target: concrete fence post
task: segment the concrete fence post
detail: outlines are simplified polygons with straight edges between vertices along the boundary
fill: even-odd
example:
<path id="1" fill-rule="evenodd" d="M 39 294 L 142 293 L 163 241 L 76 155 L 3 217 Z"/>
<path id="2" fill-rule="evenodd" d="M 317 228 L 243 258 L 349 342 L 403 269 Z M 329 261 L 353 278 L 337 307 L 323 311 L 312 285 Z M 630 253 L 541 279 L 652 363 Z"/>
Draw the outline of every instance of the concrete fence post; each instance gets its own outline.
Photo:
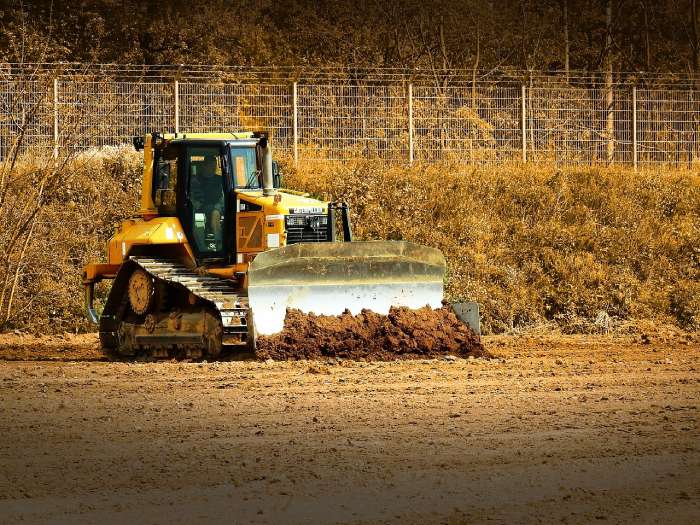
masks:
<path id="1" fill-rule="evenodd" d="M 523 163 L 527 162 L 527 139 L 526 116 L 526 86 L 522 84 L 521 89 L 521 138 L 522 160 Z"/>
<path id="2" fill-rule="evenodd" d="M 633 157 L 633 167 L 636 172 L 638 165 L 638 155 L 637 132 L 637 90 L 635 85 L 632 88 L 632 135 Z"/>
<path id="3" fill-rule="evenodd" d="M 413 84 L 409 82 L 408 89 L 408 118 L 409 152 L 409 163 L 412 165 L 414 161 L 414 134 L 413 111 Z"/>
<path id="4" fill-rule="evenodd" d="M 58 158 L 59 148 L 59 110 L 58 106 L 59 102 L 59 87 L 58 80 L 56 77 L 53 82 L 53 136 L 54 142 L 53 155 L 54 159 Z"/>
<path id="5" fill-rule="evenodd" d="M 294 161 L 295 167 L 297 167 L 299 158 L 298 151 L 298 86 L 297 82 L 293 82 L 292 87 L 293 118 L 293 149 Z"/>
<path id="6" fill-rule="evenodd" d="M 176 134 L 179 133 L 179 81 L 175 79 L 174 84 L 174 131 Z"/>

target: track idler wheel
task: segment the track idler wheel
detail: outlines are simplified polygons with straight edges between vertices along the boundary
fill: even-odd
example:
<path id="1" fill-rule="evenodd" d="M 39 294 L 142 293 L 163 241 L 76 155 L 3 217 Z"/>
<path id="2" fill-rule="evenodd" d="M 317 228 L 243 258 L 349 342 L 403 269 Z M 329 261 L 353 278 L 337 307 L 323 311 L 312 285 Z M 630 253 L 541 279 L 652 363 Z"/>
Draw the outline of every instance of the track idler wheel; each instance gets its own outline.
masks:
<path id="1" fill-rule="evenodd" d="M 154 303 L 155 285 L 153 278 L 143 269 L 136 269 L 129 278 L 128 287 L 128 296 L 130 305 L 134 313 L 138 315 L 142 315 L 147 313 Z"/>

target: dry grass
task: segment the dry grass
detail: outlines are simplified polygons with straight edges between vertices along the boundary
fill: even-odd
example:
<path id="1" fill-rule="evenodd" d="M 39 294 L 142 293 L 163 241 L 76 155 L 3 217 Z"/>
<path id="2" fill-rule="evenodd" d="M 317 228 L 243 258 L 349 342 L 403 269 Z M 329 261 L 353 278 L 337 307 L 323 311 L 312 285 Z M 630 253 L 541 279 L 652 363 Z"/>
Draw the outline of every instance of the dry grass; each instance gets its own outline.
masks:
<path id="1" fill-rule="evenodd" d="M 90 260 L 99 260 L 105 258 L 105 242 L 121 219 L 131 215 L 137 210 L 137 196 L 139 192 L 142 163 L 133 148 L 121 147 L 87 151 L 70 160 L 62 170 L 58 184 L 44 196 L 33 230 L 27 244 L 27 250 L 19 266 L 19 284 L 10 316 L 4 324 L 5 329 L 17 328 L 34 332 L 60 332 L 94 329 L 85 319 L 81 274 L 82 266 Z M 23 158 L 11 173 L 7 204 L 0 215 L 0 231 L 6 230 L 16 222 L 13 211 L 36 196 L 33 190 L 46 167 L 45 158 Z M 0 266 L 0 283 L 4 277 L 6 267 Z M 9 268 L 14 271 L 18 265 L 16 261 Z"/>
<path id="2" fill-rule="evenodd" d="M 444 251 L 449 263 L 448 298 L 476 300 L 482 304 L 485 330 L 494 333 L 549 327 L 571 332 L 630 329 L 655 323 L 671 324 L 687 330 L 700 330 L 700 175 L 687 172 L 636 173 L 612 169 L 580 169 L 566 172 L 547 167 L 508 167 L 475 169 L 457 165 L 442 165 L 386 168 L 370 161 L 344 164 L 316 163 L 297 170 L 287 164 L 284 184 L 320 196 L 350 202 L 355 234 L 362 239 L 405 239 L 434 246 Z M 80 272 L 85 262 L 104 258 L 104 244 L 117 222 L 136 212 L 141 170 L 140 155 L 126 147 L 87 152 L 69 163 L 65 180 L 43 205 L 27 255 L 28 265 L 21 276 L 15 310 L 5 327 L 46 333 L 92 329 L 84 319 Z M 28 176 L 12 188 L 11 198 L 21 202 L 24 184 L 32 184 Z M 33 164 L 28 162 L 19 171 L 31 171 Z M 0 216 L 0 228 L 8 218 Z"/>
<path id="3" fill-rule="evenodd" d="M 585 168 L 563 171 L 547 166 L 478 168 L 456 165 L 441 165 L 387 168 L 368 162 L 341 166 L 318 163 L 296 170 L 287 166 L 286 184 L 318 195 L 349 201 L 356 235 L 364 239 L 403 239 L 438 247 L 447 256 L 449 269 L 447 292 L 450 299 L 476 300 L 482 304 L 486 331 L 498 333 L 549 324 L 571 333 L 630 327 L 630 321 L 647 320 L 673 324 L 688 330 L 700 329 L 700 175 L 686 172 L 635 173 L 630 170 Z"/>

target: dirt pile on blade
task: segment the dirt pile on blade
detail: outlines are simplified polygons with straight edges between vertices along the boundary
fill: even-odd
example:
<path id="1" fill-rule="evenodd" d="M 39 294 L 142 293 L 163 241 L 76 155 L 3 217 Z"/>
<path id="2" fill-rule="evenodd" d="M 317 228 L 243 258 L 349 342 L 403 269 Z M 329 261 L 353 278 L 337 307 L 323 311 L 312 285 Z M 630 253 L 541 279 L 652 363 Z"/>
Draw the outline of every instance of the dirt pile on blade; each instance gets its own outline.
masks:
<path id="1" fill-rule="evenodd" d="M 339 316 L 318 316 L 291 309 L 287 311 L 283 332 L 270 336 L 261 336 L 257 343 L 257 356 L 262 359 L 312 359 L 322 357 L 337 357 L 350 359 L 387 360 L 436 357 L 442 355 L 486 357 L 488 356 L 478 337 L 467 326 L 460 322 L 449 307 L 434 310 L 428 307 L 415 310 L 402 307 L 392 309 L 388 315 L 380 315 L 365 309 L 358 315 L 352 315 L 347 311 Z"/>

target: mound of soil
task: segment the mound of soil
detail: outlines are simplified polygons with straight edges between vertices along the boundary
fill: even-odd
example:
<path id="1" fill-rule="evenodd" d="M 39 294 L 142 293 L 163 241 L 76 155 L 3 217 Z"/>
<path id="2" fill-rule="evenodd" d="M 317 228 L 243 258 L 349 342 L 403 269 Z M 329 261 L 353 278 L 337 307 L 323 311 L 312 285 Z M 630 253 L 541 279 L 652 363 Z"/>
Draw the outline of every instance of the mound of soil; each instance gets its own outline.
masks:
<path id="1" fill-rule="evenodd" d="M 414 310 L 406 308 L 392 308 L 388 315 L 381 315 L 365 309 L 358 315 L 352 315 L 348 310 L 339 316 L 319 316 L 292 309 L 287 311 L 283 331 L 272 336 L 261 336 L 257 342 L 257 356 L 262 359 L 312 359 L 322 357 L 335 357 L 360 360 L 387 360 L 436 357 L 443 355 L 485 357 L 489 355 L 480 342 L 480 338 L 458 319 L 448 306 L 435 310 L 428 307 Z"/>

